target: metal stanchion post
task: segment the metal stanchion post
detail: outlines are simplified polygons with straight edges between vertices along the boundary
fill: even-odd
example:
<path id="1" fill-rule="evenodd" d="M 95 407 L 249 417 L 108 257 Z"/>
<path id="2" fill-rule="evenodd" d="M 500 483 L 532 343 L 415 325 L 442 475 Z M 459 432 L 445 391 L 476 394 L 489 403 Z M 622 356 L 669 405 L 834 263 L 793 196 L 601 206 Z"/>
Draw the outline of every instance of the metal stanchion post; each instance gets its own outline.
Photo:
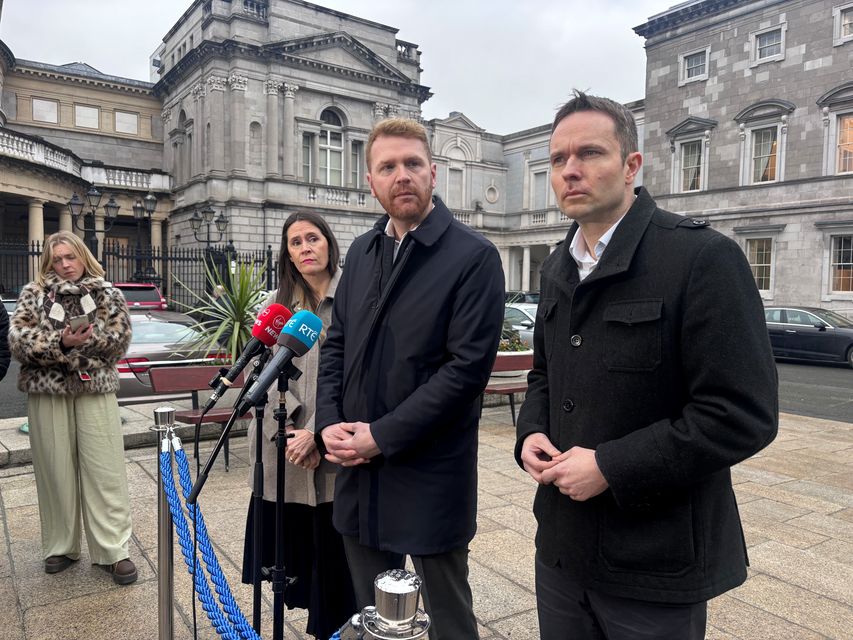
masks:
<path id="1" fill-rule="evenodd" d="M 158 446 L 157 467 L 158 506 L 158 640 L 172 640 L 174 636 L 174 578 L 172 520 L 168 500 L 163 489 L 163 479 L 161 473 L 159 461 L 159 452 L 170 450 L 166 433 L 174 424 L 175 409 L 170 407 L 161 407 L 154 410 L 154 425 L 151 430 L 163 435 Z"/>

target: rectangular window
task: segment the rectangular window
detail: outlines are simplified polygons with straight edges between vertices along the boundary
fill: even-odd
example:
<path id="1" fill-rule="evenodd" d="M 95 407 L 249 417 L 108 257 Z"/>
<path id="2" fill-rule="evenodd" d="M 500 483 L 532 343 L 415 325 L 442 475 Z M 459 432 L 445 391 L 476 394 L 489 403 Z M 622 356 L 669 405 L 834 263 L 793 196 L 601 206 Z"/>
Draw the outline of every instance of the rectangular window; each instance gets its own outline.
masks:
<path id="1" fill-rule="evenodd" d="M 693 79 L 706 74 L 706 51 L 702 51 L 686 56 L 684 65 L 685 71 L 685 79 Z"/>
<path id="2" fill-rule="evenodd" d="M 770 291 L 772 251 L 772 238 L 747 239 L 747 256 L 759 291 Z"/>
<path id="3" fill-rule="evenodd" d="M 753 163 L 752 182 L 755 183 L 776 181 L 777 164 L 777 126 L 767 128 L 752 130 L 753 152 L 752 157 Z"/>
<path id="4" fill-rule="evenodd" d="M 848 173 L 853 172 L 853 114 L 840 116 L 838 123 L 838 150 L 837 173 Z"/>
<path id="5" fill-rule="evenodd" d="M 308 134 L 303 134 L 302 141 L 302 178 L 304 182 L 312 182 L 312 164 L 311 160 L 312 156 L 312 135 Z"/>
<path id="6" fill-rule="evenodd" d="M 115 131 L 119 133 L 124 133 L 134 135 L 138 135 L 138 114 L 118 111 L 115 111 Z"/>
<path id="7" fill-rule="evenodd" d="M 759 34 L 755 37 L 756 56 L 756 60 L 762 60 L 782 54 L 782 30 L 779 28 Z"/>
<path id="8" fill-rule="evenodd" d="M 833 292 L 853 292 L 853 235 L 846 235 L 842 236 L 834 236 L 832 240 L 831 261 L 830 268 Z"/>
<path id="9" fill-rule="evenodd" d="M 547 205 L 548 176 L 547 171 L 542 171 L 534 173 L 533 209 L 538 210 L 545 209 Z"/>
<path id="10" fill-rule="evenodd" d="M 460 169 L 450 168 L 448 175 L 448 205 L 452 208 L 462 208 L 463 192 L 463 170 Z"/>
<path id="11" fill-rule="evenodd" d="M 343 153 L 342 132 L 322 130 L 321 134 L 319 168 L 323 183 L 327 185 L 340 187 L 342 186 L 343 170 L 342 161 Z"/>
<path id="12" fill-rule="evenodd" d="M 58 124 L 58 102 L 53 100 L 48 100 L 37 98 L 32 98 L 32 117 L 34 121 Z"/>
<path id="13" fill-rule="evenodd" d="M 845 38 L 849 37 L 853 37 L 853 7 L 849 7 L 841 12 L 841 36 Z"/>
<path id="14" fill-rule="evenodd" d="M 697 141 L 687 142 L 681 145 L 681 165 L 682 177 L 681 190 L 685 192 L 690 191 L 696 191 L 701 189 L 701 185 L 702 141 Z"/>
<path id="15" fill-rule="evenodd" d="M 351 183 L 354 188 L 361 188 L 361 177 L 363 161 L 363 142 L 352 142 L 351 147 L 351 164 L 350 168 L 351 174 Z"/>
<path id="16" fill-rule="evenodd" d="M 99 127 L 99 108 L 81 105 L 74 105 L 75 121 L 75 126 L 87 128 L 98 129 Z"/>

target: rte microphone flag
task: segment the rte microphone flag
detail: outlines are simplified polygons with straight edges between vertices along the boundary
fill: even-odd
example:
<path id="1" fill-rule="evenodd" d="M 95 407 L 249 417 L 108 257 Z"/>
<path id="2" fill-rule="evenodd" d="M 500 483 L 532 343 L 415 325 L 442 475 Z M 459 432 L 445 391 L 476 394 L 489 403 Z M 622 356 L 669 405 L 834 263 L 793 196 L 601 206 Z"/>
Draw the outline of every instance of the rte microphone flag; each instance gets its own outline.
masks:
<path id="1" fill-rule="evenodd" d="M 252 330 L 252 337 L 236 361 L 225 375 L 221 376 L 220 380 L 213 393 L 203 409 L 205 413 L 211 409 L 218 400 L 233 383 L 251 360 L 275 343 L 286 323 L 291 319 L 292 313 L 281 304 L 273 303 L 261 311 L 254 323 Z"/>
<path id="2" fill-rule="evenodd" d="M 256 381 L 245 395 L 237 410 L 239 416 L 264 397 L 271 385 L 295 357 L 299 357 L 307 353 L 316 342 L 322 329 L 322 322 L 318 316 L 306 310 L 302 310 L 295 313 L 285 325 L 278 338 L 277 342 L 280 347 Z"/>

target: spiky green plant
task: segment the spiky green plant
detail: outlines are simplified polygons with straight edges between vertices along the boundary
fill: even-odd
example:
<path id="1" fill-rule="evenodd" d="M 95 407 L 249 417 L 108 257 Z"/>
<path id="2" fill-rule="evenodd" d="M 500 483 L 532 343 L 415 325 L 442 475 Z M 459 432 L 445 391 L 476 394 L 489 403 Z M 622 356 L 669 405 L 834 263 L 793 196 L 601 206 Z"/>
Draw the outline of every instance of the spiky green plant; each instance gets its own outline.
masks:
<path id="1" fill-rule="evenodd" d="M 253 263 L 236 262 L 224 275 L 205 261 L 206 277 L 210 290 L 200 294 L 190 289 L 176 278 L 176 282 L 189 291 L 199 304 L 193 305 L 179 304 L 198 321 L 194 328 L 202 336 L 195 347 L 204 349 L 208 352 L 225 349 L 229 352 L 232 361 L 238 357 L 252 336 L 251 332 L 257 311 L 266 296 L 264 267 L 257 268 Z"/>

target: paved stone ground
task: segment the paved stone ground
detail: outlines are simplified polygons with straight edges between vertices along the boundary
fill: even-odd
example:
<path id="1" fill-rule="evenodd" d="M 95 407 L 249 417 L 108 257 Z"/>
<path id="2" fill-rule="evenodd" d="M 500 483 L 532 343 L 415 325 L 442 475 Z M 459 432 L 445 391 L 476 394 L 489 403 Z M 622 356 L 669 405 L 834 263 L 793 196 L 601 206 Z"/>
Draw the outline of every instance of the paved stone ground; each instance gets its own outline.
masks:
<path id="1" fill-rule="evenodd" d="M 783 415 L 778 439 L 765 451 L 735 468 L 734 477 L 752 564 L 746 584 L 709 603 L 708 640 L 850 639 L 853 632 L 853 424 Z M 134 521 L 131 553 L 140 570 L 140 581 L 129 587 L 116 587 L 106 573 L 90 565 L 86 556 L 64 573 L 50 576 L 43 573 L 37 503 L 31 466 L 23 465 L 0 468 L 0 640 L 157 639 L 156 476 L 154 446 L 128 450 L 126 458 Z M 533 540 L 535 525 L 531 512 L 534 484 L 512 461 L 514 433 L 506 406 L 485 410 L 480 435 L 480 492 L 478 533 L 471 545 L 471 582 L 482 639 L 531 640 L 538 638 L 533 578 Z M 231 587 L 247 616 L 251 618 L 251 588 L 239 583 L 246 508 L 251 494 L 247 486 L 248 450 L 243 436 L 232 441 L 232 463 L 230 473 L 218 461 L 199 501 Z M 189 579 L 176 546 L 175 638 L 192 639 L 192 611 Z M 15 465 L 27 460 L 26 438 L 16 432 L 21 420 L 0 421 L 0 462 Z M 122 409 L 129 443 L 142 441 L 153 406 Z M 305 611 L 287 611 L 285 638 L 304 638 Z M 216 638 L 199 606 L 199 638 Z M 271 638 L 271 600 L 266 596 L 263 636 Z M 204 444 L 203 458 L 212 445 Z"/>

